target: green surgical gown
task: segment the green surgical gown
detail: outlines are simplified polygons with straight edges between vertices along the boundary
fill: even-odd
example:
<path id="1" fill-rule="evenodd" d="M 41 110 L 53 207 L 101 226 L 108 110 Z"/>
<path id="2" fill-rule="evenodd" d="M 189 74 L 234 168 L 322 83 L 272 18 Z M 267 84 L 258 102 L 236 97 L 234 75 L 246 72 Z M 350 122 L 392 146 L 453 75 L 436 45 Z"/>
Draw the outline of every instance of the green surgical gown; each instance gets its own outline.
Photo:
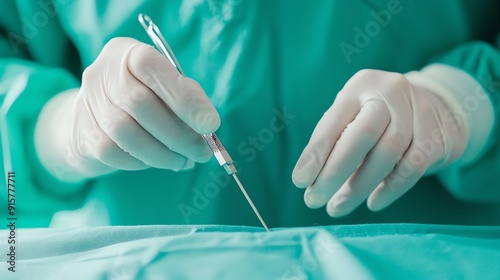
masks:
<path id="1" fill-rule="evenodd" d="M 16 172 L 16 209 L 19 227 L 48 226 L 54 212 L 79 209 L 84 205 L 102 205 L 88 222 L 103 221 L 112 225 L 160 224 L 221 224 L 258 226 L 259 222 L 240 191 L 214 159 L 191 170 L 182 172 L 155 169 L 133 172 L 120 172 L 74 184 L 60 182 L 46 172 L 38 160 L 34 149 L 33 132 L 40 110 L 51 97 L 67 89 L 79 87 L 82 71 L 94 61 L 105 44 L 113 37 L 124 36 L 152 43 L 137 20 L 138 13 L 146 13 L 156 22 L 174 50 L 186 74 L 200 83 L 220 113 L 222 124 L 217 133 L 238 165 L 240 178 L 270 227 L 282 227 L 361 223 L 426 223 L 500 225 L 500 147 L 498 143 L 500 114 L 500 55 L 497 38 L 500 28 L 500 2 L 493 0 L 466 1 L 398 0 L 343 1 L 339 0 L 299 1 L 277 0 L 149 0 L 145 1 L 93 0 L 19 0 L 3 2 L 0 11 L 0 69 L 1 181 L 0 209 L 6 209 L 5 175 L 8 170 Z M 364 204 L 346 218 L 331 219 L 324 209 L 310 210 L 303 203 L 303 192 L 292 185 L 291 173 L 316 124 L 347 80 L 360 69 L 371 68 L 404 73 L 422 68 L 432 63 L 442 63 L 464 70 L 476 79 L 488 93 L 495 109 L 495 123 L 486 152 L 473 164 L 447 169 L 444 177 L 449 183 L 445 188 L 435 176 L 424 177 L 404 196 L 385 210 L 373 214 Z"/>

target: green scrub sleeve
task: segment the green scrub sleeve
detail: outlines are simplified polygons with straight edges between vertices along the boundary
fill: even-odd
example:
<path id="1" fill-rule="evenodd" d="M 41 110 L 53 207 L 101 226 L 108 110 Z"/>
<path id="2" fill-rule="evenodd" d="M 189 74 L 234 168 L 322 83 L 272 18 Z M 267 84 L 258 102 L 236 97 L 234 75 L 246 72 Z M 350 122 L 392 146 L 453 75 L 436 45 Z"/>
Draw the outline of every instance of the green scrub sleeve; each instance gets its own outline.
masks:
<path id="1" fill-rule="evenodd" d="M 1 194 L 0 209 L 7 209 L 6 177 L 7 172 L 15 172 L 15 199 L 16 213 L 24 227 L 37 226 L 47 226 L 52 213 L 63 206 L 72 208 L 78 205 L 78 195 L 70 195 L 65 192 L 58 192 L 57 190 L 83 189 L 79 186 L 63 183 L 54 178 L 43 168 L 36 155 L 34 144 L 34 130 L 38 115 L 46 102 L 53 96 L 67 89 L 79 86 L 79 81 L 64 69 L 44 66 L 39 64 L 15 58 L 0 58 L 0 118 L 1 132 L 0 143 L 1 147 L 0 154 L 0 167 L 2 171 L 0 175 Z M 30 214 L 22 215 L 29 212 Z"/>
<path id="2" fill-rule="evenodd" d="M 74 47 L 63 31 L 56 15 L 61 5 L 51 1 L 6 1 L 2 6 L 0 20 L 0 168 L 0 209 L 7 209 L 7 197 L 6 180 L 7 172 L 15 172 L 15 194 L 15 207 L 18 227 L 33 227 L 48 226 L 53 213 L 61 209 L 76 208 L 81 204 L 83 186 L 72 184 L 62 183 L 47 172 L 37 158 L 34 145 L 34 129 L 40 111 L 50 98 L 67 89 L 79 87 L 80 83 L 74 73 L 79 73 L 80 59 Z M 1 211 L 0 218 L 8 213 Z M 79 190 L 72 193 L 67 190 Z"/>
<path id="3" fill-rule="evenodd" d="M 433 62 L 450 66 L 462 70 L 475 79 L 482 89 L 471 90 L 466 97 L 459 100 L 461 109 L 465 112 L 466 117 L 472 118 L 477 114 L 476 110 L 482 110 L 478 104 L 487 96 L 493 108 L 493 125 L 491 121 L 481 120 L 475 122 L 473 130 L 487 129 L 486 127 L 492 127 L 487 140 L 479 156 L 472 162 L 465 164 L 454 164 L 437 175 L 450 192 L 462 200 L 474 202 L 491 202 L 496 203 L 500 202 L 500 177 L 498 173 L 500 169 L 500 57 L 499 41 L 496 45 L 483 42 L 474 41 L 457 47 L 445 54 L 436 57 Z M 478 91 L 484 92 L 483 97 Z M 459 84 L 458 80 L 455 84 Z"/>

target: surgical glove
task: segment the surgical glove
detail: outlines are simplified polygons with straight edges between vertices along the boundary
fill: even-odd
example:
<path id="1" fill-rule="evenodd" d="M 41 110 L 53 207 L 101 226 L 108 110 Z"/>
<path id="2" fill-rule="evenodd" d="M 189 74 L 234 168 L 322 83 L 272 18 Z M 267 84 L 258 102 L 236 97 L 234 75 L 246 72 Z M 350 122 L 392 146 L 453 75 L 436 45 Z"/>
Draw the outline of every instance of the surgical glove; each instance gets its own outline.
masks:
<path id="1" fill-rule="evenodd" d="M 115 38 L 105 46 L 96 60 L 83 73 L 81 88 L 59 94 L 48 102 L 40 114 L 36 129 L 35 139 L 36 149 L 41 162 L 50 172 L 61 180 L 74 181 L 109 173 L 115 170 L 138 170 L 150 167 L 174 170 L 180 170 L 193 167 L 195 162 L 207 162 L 213 155 L 200 134 L 213 132 L 220 126 L 219 115 L 198 83 L 179 74 L 170 62 L 152 47 L 130 38 Z"/>
<path id="2" fill-rule="evenodd" d="M 386 207 L 410 189 L 426 172 L 430 173 L 451 164 L 461 156 L 467 145 L 469 137 L 469 128 L 462 112 L 452 109 L 456 100 L 435 93 L 423 87 L 413 84 L 402 74 L 373 70 L 362 70 L 353 76 L 338 94 L 333 104 L 326 112 L 318 123 L 293 172 L 292 178 L 297 187 L 306 189 L 304 196 L 307 207 L 318 208 L 326 204 L 328 214 L 333 217 L 343 216 L 351 212 L 366 199 L 369 209 L 376 211 Z"/>

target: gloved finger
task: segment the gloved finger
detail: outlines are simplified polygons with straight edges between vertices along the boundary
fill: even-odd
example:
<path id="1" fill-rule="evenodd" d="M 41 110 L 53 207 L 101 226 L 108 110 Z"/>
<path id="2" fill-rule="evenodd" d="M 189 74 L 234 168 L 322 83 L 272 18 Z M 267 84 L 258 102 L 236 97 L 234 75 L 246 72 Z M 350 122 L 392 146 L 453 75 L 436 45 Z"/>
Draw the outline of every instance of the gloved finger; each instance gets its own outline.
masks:
<path id="1" fill-rule="evenodd" d="M 93 104 L 91 113 L 94 117 L 98 125 L 119 147 L 132 156 L 140 160 L 149 166 L 158 168 L 169 169 L 177 171 L 185 168 L 189 165 L 192 165 L 191 161 L 169 149 L 140 126 L 133 118 L 120 108 L 109 104 L 111 103 L 106 94 L 94 96 Z M 99 106 L 104 107 L 106 108 L 99 108 Z"/>
<path id="2" fill-rule="evenodd" d="M 410 146 L 397 166 L 386 178 L 383 183 L 379 185 L 369 197 L 367 203 L 368 207 L 373 211 L 377 211 L 386 207 L 401 196 L 412 187 L 413 187 L 428 169 L 428 168 L 441 159 L 445 149 L 442 139 L 442 129 L 436 120 L 440 119 L 438 112 L 432 111 L 415 110 L 414 112 L 415 116 L 414 135 Z M 420 103 L 419 108 L 434 108 L 429 104 Z M 423 100 L 420 102 L 434 102 L 430 100 Z"/>
<path id="3" fill-rule="evenodd" d="M 151 46 L 145 44 L 136 46 L 130 53 L 128 64 L 130 72 L 139 80 L 155 92 L 172 110 L 181 119 L 197 132 L 201 134 L 214 132 L 220 125 L 220 118 L 215 108 L 212 104 L 199 84 L 193 80 L 182 76 L 169 61 Z"/>
<path id="4" fill-rule="evenodd" d="M 123 170 L 131 171 L 140 170 L 146 169 L 151 167 L 141 161 L 131 156 L 127 153 L 121 149 L 110 139 L 109 141 L 100 151 L 95 154 L 96 159 L 109 166 L 116 169 Z"/>
<path id="5" fill-rule="evenodd" d="M 313 184 L 323 167 L 335 144 L 341 135 L 347 125 L 353 121 L 359 111 L 359 104 L 356 100 L 349 98 L 348 93 L 340 91 L 333 105 L 325 112 L 315 128 L 307 145 L 304 149 L 295 166 L 292 175 L 292 179 L 295 185 L 300 188 L 305 188 Z"/>
<path id="6" fill-rule="evenodd" d="M 370 210 L 375 211 L 381 210 L 389 205 L 413 187 L 423 175 L 427 166 L 425 159 L 422 158 L 422 155 L 415 143 L 412 143 L 409 149 L 405 153 L 403 157 L 396 167 L 373 192 L 368 198 L 367 205 Z"/>
<path id="7" fill-rule="evenodd" d="M 194 161 L 201 162 L 206 162 L 211 158 L 212 153 L 202 137 L 174 114 L 164 103 L 161 99 L 148 88 L 137 80 L 129 73 L 122 73 L 121 81 L 128 81 L 117 87 L 122 90 L 111 90 L 110 97 L 113 102 L 136 120 L 145 130 L 171 150 Z"/>
<path id="8" fill-rule="evenodd" d="M 80 112 L 87 109 L 83 106 L 75 106 L 75 120 L 79 125 L 78 129 L 74 135 L 71 143 L 74 151 L 78 151 L 78 153 L 81 157 L 85 158 L 89 156 L 113 168 L 123 170 L 142 170 L 150 167 L 141 161 L 131 156 L 117 146 L 95 122 L 89 114 Z M 76 98 L 82 100 L 80 95 Z"/>
<path id="9" fill-rule="evenodd" d="M 335 145 L 327 161 L 313 185 L 308 188 L 305 194 L 306 205 L 312 208 L 317 208 L 325 205 L 334 194 L 347 180 L 351 176 L 380 138 L 389 124 L 390 120 L 389 112 L 384 102 L 379 100 L 375 100 L 365 103 L 356 117 L 353 122 L 348 125 Z"/>
<path id="10" fill-rule="evenodd" d="M 373 149 L 369 153 L 367 157 L 356 171 L 348 180 L 334 195 L 329 201 L 327 205 L 327 211 L 330 216 L 335 217 L 340 217 L 348 214 L 360 205 L 394 168 L 410 145 L 411 143 L 411 134 L 403 133 L 404 129 L 401 122 L 391 122 L 387 129 Z"/>

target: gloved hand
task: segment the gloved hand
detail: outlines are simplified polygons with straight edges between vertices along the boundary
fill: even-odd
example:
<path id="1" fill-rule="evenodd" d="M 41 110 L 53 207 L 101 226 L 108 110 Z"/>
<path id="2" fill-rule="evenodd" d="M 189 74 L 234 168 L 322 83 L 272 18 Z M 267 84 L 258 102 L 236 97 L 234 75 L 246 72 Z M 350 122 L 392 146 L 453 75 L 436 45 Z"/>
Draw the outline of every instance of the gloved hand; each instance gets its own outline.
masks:
<path id="1" fill-rule="evenodd" d="M 462 111 L 456 110 L 453 98 L 437 94 L 423 87 L 413 84 L 402 74 L 373 70 L 362 70 L 353 76 L 338 94 L 333 104 L 321 118 L 294 169 L 292 178 L 297 187 L 306 189 L 304 197 L 307 207 L 318 208 L 326 204 L 328 214 L 333 217 L 343 216 L 351 212 L 366 199 L 369 209 L 375 211 L 386 207 L 410 189 L 426 172 L 430 173 L 451 164 L 461 156 L 467 145 L 469 137 L 469 128 Z"/>
<path id="2" fill-rule="evenodd" d="M 89 177 L 105 174 L 118 169 L 127 170 L 137 170 L 151 167 L 175 170 L 180 170 L 193 167 L 195 162 L 205 162 L 211 158 L 212 153 L 199 133 L 209 133 L 215 131 L 220 125 L 219 115 L 198 83 L 179 74 L 170 62 L 152 47 L 130 38 L 117 38 L 110 41 L 103 49 L 95 62 L 84 71 L 81 88 L 60 94 L 49 101 L 44 108 L 37 123 L 35 142 L 37 152 L 44 166 L 58 178 L 68 181 L 76 181 Z"/>

